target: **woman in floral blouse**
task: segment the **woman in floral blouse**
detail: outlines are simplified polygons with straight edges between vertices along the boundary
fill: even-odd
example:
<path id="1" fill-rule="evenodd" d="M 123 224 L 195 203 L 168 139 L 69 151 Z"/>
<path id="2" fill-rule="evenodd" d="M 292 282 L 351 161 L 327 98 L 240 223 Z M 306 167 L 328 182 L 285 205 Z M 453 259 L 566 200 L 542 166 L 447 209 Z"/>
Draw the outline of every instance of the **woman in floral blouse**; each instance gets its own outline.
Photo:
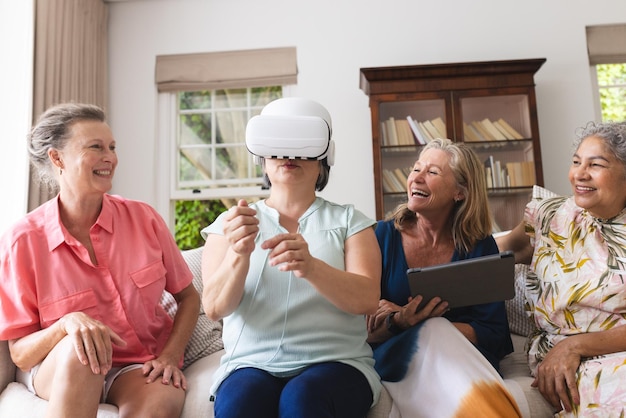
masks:
<path id="1" fill-rule="evenodd" d="M 591 123 L 581 129 L 575 144 L 569 175 L 573 196 L 568 198 L 562 197 L 535 198 L 527 205 L 524 221 L 509 234 L 499 239 L 500 250 L 515 250 L 517 262 L 530 262 L 531 270 L 526 286 L 526 295 L 530 315 L 537 329 L 529 341 L 529 364 L 535 379 L 533 384 L 555 408 L 557 417 L 619 417 L 626 413 L 626 235 L 626 123 Z"/>

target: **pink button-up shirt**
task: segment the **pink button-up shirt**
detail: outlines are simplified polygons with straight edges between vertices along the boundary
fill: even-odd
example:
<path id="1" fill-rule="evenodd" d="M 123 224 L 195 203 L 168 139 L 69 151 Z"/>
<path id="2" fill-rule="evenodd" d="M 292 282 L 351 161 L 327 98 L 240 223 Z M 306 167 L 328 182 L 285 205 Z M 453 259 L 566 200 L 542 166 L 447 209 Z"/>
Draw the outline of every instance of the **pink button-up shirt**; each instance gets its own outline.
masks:
<path id="1" fill-rule="evenodd" d="M 164 221 L 153 208 L 142 202 L 127 200 L 119 196 L 105 195 L 101 212 L 96 222 L 89 230 L 98 265 L 92 263 L 86 248 L 67 231 L 60 221 L 57 198 L 51 200 L 27 215 L 0 238 L 0 339 L 5 340 L 18 338 L 50 326 L 67 313 L 81 311 L 106 324 L 126 341 L 126 347 L 113 346 L 113 366 L 144 362 L 154 358 L 161 352 L 170 334 L 173 322 L 158 302 L 164 289 L 175 295 L 191 283 L 192 276 Z"/>

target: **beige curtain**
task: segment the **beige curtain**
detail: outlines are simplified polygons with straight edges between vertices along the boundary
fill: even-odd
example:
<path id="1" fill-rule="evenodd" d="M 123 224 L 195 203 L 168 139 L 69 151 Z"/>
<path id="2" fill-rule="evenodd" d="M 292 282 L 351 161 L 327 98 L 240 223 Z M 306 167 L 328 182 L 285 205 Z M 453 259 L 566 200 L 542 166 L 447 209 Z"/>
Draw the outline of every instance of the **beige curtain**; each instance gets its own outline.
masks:
<path id="1" fill-rule="evenodd" d="M 79 102 L 95 104 L 107 109 L 107 41 L 108 7 L 102 0 L 35 0 L 35 43 L 33 109 L 33 122 L 46 109 L 52 105 L 64 102 Z M 29 211 L 53 197 L 55 191 L 51 190 L 45 185 L 40 184 L 37 174 L 31 170 L 29 188 Z"/>
<path id="2" fill-rule="evenodd" d="M 586 27 L 587 42 L 589 59 L 590 65 L 607 64 L 626 63 L 626 24 L 614 24 L 612 25 L 606 25 L 590 26 Z"/>

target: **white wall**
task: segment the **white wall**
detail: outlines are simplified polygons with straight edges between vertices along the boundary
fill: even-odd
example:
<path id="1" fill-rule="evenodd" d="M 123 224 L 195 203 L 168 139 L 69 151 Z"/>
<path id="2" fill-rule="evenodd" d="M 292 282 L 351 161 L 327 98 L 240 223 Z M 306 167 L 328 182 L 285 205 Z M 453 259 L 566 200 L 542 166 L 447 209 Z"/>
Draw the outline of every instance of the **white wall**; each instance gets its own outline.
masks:
<path id="1" fill-rule="evenodd" d="M 11 224 L 26 213 L 28 190 L 28 164 L 26 136 L 29 130 L 31 117 L 33 36 L 33 0 L 14 1 L 10 0 L 0 0 L 0 54 L 2 61 L 0 69 L 0 116 L 2 133 L 0 137 L 0 174 L 2 189 L 2 201 L 0 205 L 0 234 Z"/>
<path id="2" fill-rule="evenodd" d="M 353 203 L 371 217 L 375 217 L 371 147 L 371 124 L 367 97 L 359 88 L 359 68 L 366 67 L 535 58 L 548 58 L 535 76 L 545 184 L 549 188 L 564 195 L 570 192 L 567 176 L 570 146 L 575 129 L 595 117 L 586 47 L 585 25 L 626 22 L 626 3 L 622 0 L 528 0 L 522 3 L 509 0 L 453 1 L 396 0 L 388 2 L 377 0 L 326 0 L 308 1 L 267 0 L 260 2 L 249 0 L 128 0 L 110 4 L 110 121 L 119 146 L 120 162 L 113 191 L 130 198 L 142 199 L 157 207 L 154 173 L 163 168 L 155 166 L 156 117 L 157 97 L 154 81 L 154 68 L 156 55 L 287 46 L 297 46 L 299 77 L 294 94 L 316 99 L 328 108 L 333 118 L 337 156 L 324 197 L 340 203 Z"/>

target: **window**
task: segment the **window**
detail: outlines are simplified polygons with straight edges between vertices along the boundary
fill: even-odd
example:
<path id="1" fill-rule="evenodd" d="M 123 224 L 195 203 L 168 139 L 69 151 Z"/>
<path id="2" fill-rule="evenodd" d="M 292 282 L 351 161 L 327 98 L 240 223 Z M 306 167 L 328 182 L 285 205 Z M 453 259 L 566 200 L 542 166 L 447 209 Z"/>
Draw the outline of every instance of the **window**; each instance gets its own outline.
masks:
<path id="1" fill-rule="evenodd" d="M 177 150 L 172 155 L 171 167 L 176 167 L 175 186 L 170 198 L 175 207 L 174 226 L 174 236 L 181 250 L 193 248 L 203 245 L 199 231 L 214 220 L 220 213 L 236 203 L 239 198 L 245 198 L 249 201 L 256 201 L 264 194 L 261 188 L 262 182 L 261 168 L 254 164 L 245 144 L 245 130 L 247 121 L 271 101 L 282 97 L 282 86 L 222 90 L 185 91 L 176 93 L 176 138 Z"/>
<path id="2" fill-rule="evenodd" d="M 596 100 L 596 119 L 604 121 L 626 121 L 626 42 L 626 24 L 610 25 L 587 26 L 586 30 L 588 51 Z"/>
<path id="3" fill-rule="evenodd" d="M 621 63 L 617 64 L 600 64 L 596 66 L 596 70 L 601 117 L 601 121 L 626 121 L 626 63 Z"/>
<path id="4" fill-rule="evenodd" d="M 168 222 L 181 248 L 192 248 L 201 244 L 200 229 L 209 223 L 225 209 L 235 204 L 240 197 L 254 202 L 268 193 L 262 190 L 262 171 L 255 164 L 245 145 L 245 130 L 248 119 L 260 112 L 267 103 L 281 97 L 296 81 L 297 74 L 295 48 L 275 48 L 269 49 L 158 56 L 156 66 L 156 82 L 159 93 L 159 113 L 157 166 L 165 169 L 157 171 L 157 209 Z"/>
<path id="5" fill-rule="evenodd" d="M 245 130 L 247 122 L 251 117 L 259 113 L 266 104 L 282 96 L 282 88 L 278 86 L 220 90 L 187 91 L 177 93 L 177 116 L 176 125 L 177 152 L 173 154 L 172 167 L 176 167 L 176 179 L 172 195 L 172 199 L 189 199 L 191 190 L 194 199 L 201 198 L 243 197 L 259 194 L 262 178 L 261 168 L 253 164 L 252 158 L 245 145 Z"/>

